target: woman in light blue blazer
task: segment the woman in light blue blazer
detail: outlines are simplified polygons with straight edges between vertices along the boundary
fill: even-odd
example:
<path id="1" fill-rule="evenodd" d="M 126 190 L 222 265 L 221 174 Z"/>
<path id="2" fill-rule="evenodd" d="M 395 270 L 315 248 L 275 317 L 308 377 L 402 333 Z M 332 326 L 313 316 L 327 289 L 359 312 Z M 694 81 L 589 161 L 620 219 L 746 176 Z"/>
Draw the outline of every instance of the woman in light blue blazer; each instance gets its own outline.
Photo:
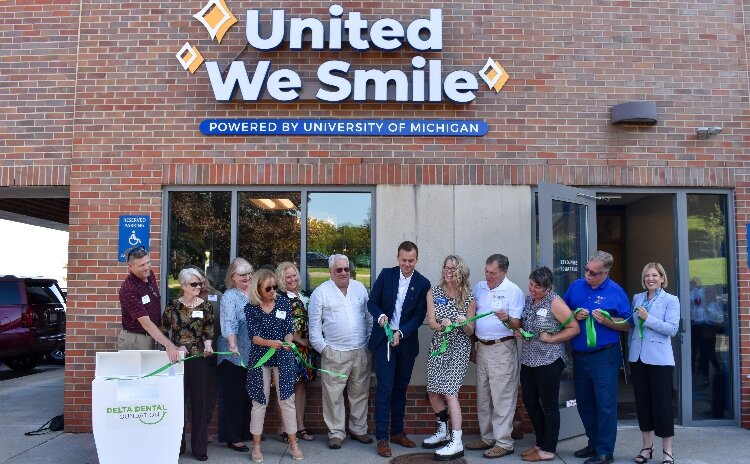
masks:
<path id="1" fill-rule="evenodd" d="M 672 402 L 673 386 L 673 373 L 675 362 L 670 338 L 677 334 L 680 315 L 679 299 L 663 290 L 667 285 L 667 277 L 662 265 L 658 263 L 648 263 L 644 268 L 642 274 L 642 287 L 648 291 L 634 295 L 633 301 L 633 318 L 629 335 L 630 343 L 629 359 L 633 382 L 637 416 L 643 440 L 643 447 L 634 460 L 639 464 L 644 464 L 653 457 L 653 435 L 663 438 L 663 464 L 673 464 L 672 438 L 674 434 Z"/>

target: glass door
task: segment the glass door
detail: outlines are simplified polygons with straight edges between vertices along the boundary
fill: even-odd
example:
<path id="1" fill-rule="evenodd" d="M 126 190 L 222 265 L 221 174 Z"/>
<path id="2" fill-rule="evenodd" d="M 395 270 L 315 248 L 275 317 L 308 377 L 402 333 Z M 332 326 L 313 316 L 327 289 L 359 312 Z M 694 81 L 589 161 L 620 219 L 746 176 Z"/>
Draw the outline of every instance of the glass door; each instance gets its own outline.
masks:
<path id="1" fill-rule="evenodd" d="M 562 295 L 573 281 L 581 277 L 588 256 L 596 250 L 596 193 L 593 191 L 553 184 L 540 183 L 538 190 L 538 210 L 539 264 L 551 268 L 554 278 L 554 290 Z M 569 363 L 562 375 L 560 390 L 561 423 L 559 439 L 563 439 L 583 434 L 584 429 L 577 411 L 573 379 L 573 365 Z M 568 359 L 572 359 L 572 353 L 568 353 Z"/>

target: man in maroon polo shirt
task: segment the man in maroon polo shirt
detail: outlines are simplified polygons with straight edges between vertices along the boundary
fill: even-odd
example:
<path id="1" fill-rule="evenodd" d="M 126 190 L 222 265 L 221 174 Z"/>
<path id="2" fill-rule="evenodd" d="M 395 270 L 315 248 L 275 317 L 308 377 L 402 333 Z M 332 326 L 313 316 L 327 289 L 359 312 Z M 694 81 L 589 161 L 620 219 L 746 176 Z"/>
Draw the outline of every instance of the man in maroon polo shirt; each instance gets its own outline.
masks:
<path id="1" fill-rule="evenodd" d="M 118 350 L 153 350 L 155 340 L 165 347 L 170 361 L 174 363 L 180 360 L 179 350 L 159 329 L 161 318 L 160 296 L 155 276 L 151 269 L 151 262 L 149 253 L 145 248 L 139 246 L 126 251 L 129 274 L 123 283 L 119 291 L 119 296 L 122 313 L 122 322 L 123 328 L 118 339 Z"/>

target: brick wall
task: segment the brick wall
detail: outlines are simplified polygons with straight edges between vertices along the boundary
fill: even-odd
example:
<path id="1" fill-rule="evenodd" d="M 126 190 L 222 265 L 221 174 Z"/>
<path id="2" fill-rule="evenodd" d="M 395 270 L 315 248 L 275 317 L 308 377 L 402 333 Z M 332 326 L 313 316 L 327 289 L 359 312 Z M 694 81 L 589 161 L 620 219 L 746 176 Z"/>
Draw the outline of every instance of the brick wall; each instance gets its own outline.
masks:
<path id="1" fill-rule="evenodd" d="M 567 184 L 660 187 L 719 187 L 735 189 L 741 349 L 740 379 L 750 372 L 750 313 L 744 224 L 750 222 L 750 172 L 745 7 L 743 0 L 676 1 L 432 2 L 343 3 L 345 11 L 360 10 L 366 19 L 392 16 L 404 22 L 427 16 L 429 7 L 444 8 L 444 51 L 421 54 L 427 59 L 443 59 L 443 74 L 458 69 L 479 70 L 489 56 L 500 61 L 512 78 L 500 94 L 481 89 L 472 105 L 417 104 L 215 103 L 203 68 L 191 76 L 179 66 L 174 55 L 188 39 L 209 59 L 227 64 L 243 50 L 245 9 L 279 7 L 282 2 L 228 0 L 239 21 L 219 45 L 210 41 L 203 27 L 191 17 L 204 5 L 198 1 L 59 1 L 18 1 L 0 6 L 2 47 L 0 99 L 0 185 L 70 185 L 70 293 L 65 408 L 68 431 L 90 431 L 90 391 L 95 351 L 113 348 L 119 322 L 117 291 L 126 269 L 116 262 L 117 216 L 135 212 L 152 215 L 154 259 L 161 259 L 162 185 L 250 185 L 441 184 L 534 185 L 543 180 Z M 201 120 L 210 117 L 247 117 L 454 118 L 486 120 L 490 133 L 483 138 L 291 137 L 203 137 L 196 128 Z M 283 49 L 272 53 L 245 50 L 240 57 L 251 66 L 260 58 L 270 58 L 275 66 L 292 65 L 308 78 L 320 63 L 333 58 L 349 60 L 354 69 L 381 67 L 408 70 L 414 51 L 378 52 L 291 52 Z M 640 98 L 657 103 L 659 122 L 655 127 L 626 127 L 609 124 L 611 105 Z M 283 2 L 289 15 L 327 17 L 328 1 Z M 694 128 L 704 125 L 723 125 L 725 133 L 708 140 L 697 140 Z M 750 428 L 750 384 L 742 380 L 742 425 Z"/>
<path id="2" fill-rule="evenodd" d="M 80 1 L 68 0 L 19 0 L 0 3 L 0 82 L 0 186 L 64 186 L 70 183 L 69 174 L 73 141 L 73 127 Z"/>

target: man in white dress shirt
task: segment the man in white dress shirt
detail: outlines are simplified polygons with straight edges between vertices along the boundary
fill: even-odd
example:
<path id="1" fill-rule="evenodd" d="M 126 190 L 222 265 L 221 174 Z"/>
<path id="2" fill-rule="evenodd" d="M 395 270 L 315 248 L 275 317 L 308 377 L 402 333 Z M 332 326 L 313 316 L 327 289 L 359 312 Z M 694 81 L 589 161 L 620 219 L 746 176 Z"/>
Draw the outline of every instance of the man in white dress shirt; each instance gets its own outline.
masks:
<path id="1" fill-rule="evenodd" d="M 486 280 L 478 283 L 474 289 L 475 300 L 477 305 L 477 314 L 493 311 L 495 316 L 489 316 L 478 319 L 476 323 L 477 406 L 480 438 L 466 445 L 466 449 L 485 450 L 484 458 L 498 458 L 513 453 L 513 440 L 511 435 L 517 400 L 518 375 L 519 371 L 517 343 L 513 331 L 508 327 L 515 323 L 510 319 L 520 319 L 524 306 L 524 295 L 521 289 L 507 278 L 509 259 L 501 254 L 493 254 L 486 260 L 485 271 Z"/>
<path id="2" fill-rule="evenodd" d="M 345 435 L 345 411 L 343 391 L 347 387 L 350 407 L 349 428 L 352 439 L 365 444 L 372 443 L 372 438 L 367 435 L 367 421 L 370 369 L 367 346 L 372 327 L 372 318 L 367 309 L 368 295 L 363 283 L 350 279 L 349 259 L 344 255 L 334 254 L 329 257 L 329 270 L 331 278 L 316 288 L 312 294 L 308 308 L 309 326 L 309 337 L 312 347 L 321 354 L 321 368 L 349 375 L 346 379 L 322 373 L 322 390 L 323 418 L 329 430 L 329 449 L 340 449 Z"/>

